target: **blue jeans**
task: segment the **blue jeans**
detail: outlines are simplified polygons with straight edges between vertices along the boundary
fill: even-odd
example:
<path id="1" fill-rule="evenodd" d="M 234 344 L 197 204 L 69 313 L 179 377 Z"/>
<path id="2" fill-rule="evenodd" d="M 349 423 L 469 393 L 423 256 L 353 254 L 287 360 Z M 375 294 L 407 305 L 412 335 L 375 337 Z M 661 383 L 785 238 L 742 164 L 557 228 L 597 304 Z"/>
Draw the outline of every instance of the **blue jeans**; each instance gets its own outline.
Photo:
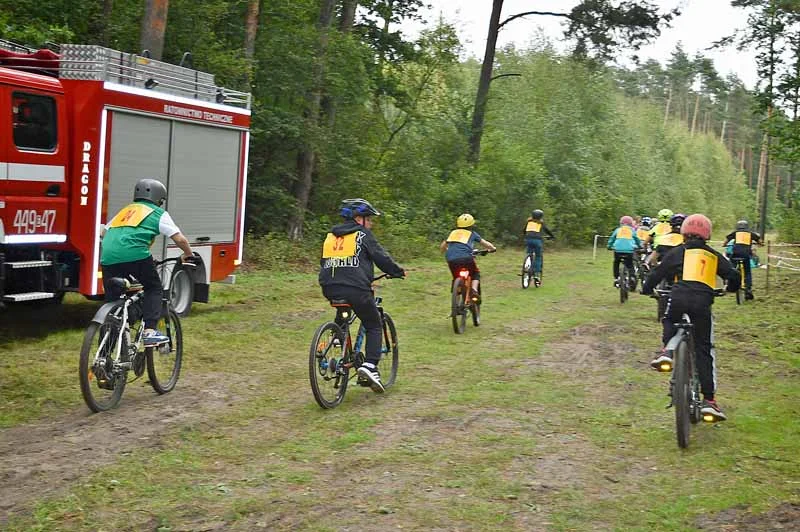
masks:
<path id="1" fill-rule="evenodd" d="M 541 239 L 527 239 L 526 241 L 527 249 L 526 253 L 530 254 L 534 253 L 535 255 L 533 266 L 533 271 L 535 275 L 541 274 L 542 270 L 543 260 L 543 245 Z"/>

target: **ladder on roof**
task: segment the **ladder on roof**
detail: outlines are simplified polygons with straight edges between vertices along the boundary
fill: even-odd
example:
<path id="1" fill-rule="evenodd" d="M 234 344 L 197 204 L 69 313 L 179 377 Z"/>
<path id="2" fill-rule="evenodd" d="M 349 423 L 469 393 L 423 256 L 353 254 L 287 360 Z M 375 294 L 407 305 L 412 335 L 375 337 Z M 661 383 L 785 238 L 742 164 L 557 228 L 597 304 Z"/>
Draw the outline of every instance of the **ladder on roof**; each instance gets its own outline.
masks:
<path id="1" fill-rule="evenodd" d="M 59 78 L 66 79 L 91 80 L 109 82 L 172 94 L 204 101 L 227 104 L 249 109 L 251 104 L 251 94 L 220 87 L 215 84 L 214 75 L 197 70 L 152 59 L 145 56 L 118 51 L 94 45 L 63 44 L 61 50 Z"/>

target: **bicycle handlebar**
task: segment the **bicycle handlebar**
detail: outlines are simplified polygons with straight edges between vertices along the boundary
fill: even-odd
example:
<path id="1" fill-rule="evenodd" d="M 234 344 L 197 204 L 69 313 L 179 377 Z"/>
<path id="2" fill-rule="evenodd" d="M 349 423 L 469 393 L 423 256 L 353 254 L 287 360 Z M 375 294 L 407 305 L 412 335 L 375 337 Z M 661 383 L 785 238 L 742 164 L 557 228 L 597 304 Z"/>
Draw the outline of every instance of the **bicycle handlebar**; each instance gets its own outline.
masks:
<path id="1" fill-rule="evenodd" d="M 374 278 L 373 277 L 373 282 L 386 278 L 387 279 L 404 279 L 404 277 L 400 276 L 393 276 L 387 273 L 384 273 L 380 275 Z"/>
<path id="2" fill-rule="evenodd" d="M 168 258 L 158 261 L 154 261 L 156 267 L 162 266 L 172 262 L 178 263 L 179 262 L 184 266 L 194 267 L 198 266 L 196 261 L 201 257 L 196 253 L 190 258 L 184 260 L 182 255 L 176 257 Z"/>
<path id="3" fill-rule="evenodd" d="M 472 255 L 475 256 L 479 256 L 477 255 L 484 256 L 488 254 L 488 253 L 492 253 L 496 252 L 496 248 L 493 250 L 477 250 L 473 249 L 472 251 Z"/>

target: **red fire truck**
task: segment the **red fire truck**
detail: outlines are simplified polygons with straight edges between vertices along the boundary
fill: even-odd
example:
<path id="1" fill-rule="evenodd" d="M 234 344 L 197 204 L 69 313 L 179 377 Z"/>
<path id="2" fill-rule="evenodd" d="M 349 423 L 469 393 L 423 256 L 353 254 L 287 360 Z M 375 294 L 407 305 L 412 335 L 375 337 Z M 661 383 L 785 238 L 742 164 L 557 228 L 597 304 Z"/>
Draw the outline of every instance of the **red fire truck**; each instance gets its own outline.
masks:
<path id="1" fill-rule="evenodd" d="M 181 313 L 187 313 L 193 301 L 208 302 L 210 281 L 231 281 L 242 256 L 251 95 L 217 86 L 212 74 L 94 45 L 62 45 L 57 51 L 29 49 L 0 40 L 0 173 L 0 300 L 7 303 L 37 300 L 59 302 L 65 292 L 78 292 L 90 298 L 101 298 L 103 289 L 99 263 L 101 226 L 131 200 L 135 181 L 145 177 L 159 179 L 168 187 L 168 210 L 203 261 L 197 268 L 176 269 L 164 275 L 174 277 L 173 300 Z M 181 251 L 160 237 L 153 246 L 154 257 L 177 256 Z"/>

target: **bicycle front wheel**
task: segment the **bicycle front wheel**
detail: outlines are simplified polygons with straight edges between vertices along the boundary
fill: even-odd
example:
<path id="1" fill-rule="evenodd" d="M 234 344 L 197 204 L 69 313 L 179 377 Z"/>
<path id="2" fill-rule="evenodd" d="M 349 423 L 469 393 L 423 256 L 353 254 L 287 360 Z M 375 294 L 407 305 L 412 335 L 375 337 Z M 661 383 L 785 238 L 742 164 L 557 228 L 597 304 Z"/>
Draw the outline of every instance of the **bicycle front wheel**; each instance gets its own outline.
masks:
<path id="1" fill-rule="evenodd" d="M 521 277 L 521 284 L 523 289 L 527 289 L 530 285 L 531 280 L 533 276 L 533 263 L 531 255 L 527 255 L 523 261 Z"/>
<path id="2" fill-rule="evenodd" d="M 676 429 L 677 442 L 680 448 L 687 448 L 689 444 L 689 438 L 691 419 L 691 389 L 690 356 L 688 346 L 688 342 L 685 340 L 680 342 L 675 352 L 674 357 L 672 400 L 675 411 Z"/>
<path id="3" fill-rule="evenodd" d="M 478 301 L 473 301 L 470 307 L 472 318 L 473 325 L 477 327 L 480 325 L 480 307 L 482 302 L 481 291 L 481 285 L 479 285 L 478 290 Z"/>
<path id="4" fill-rule="evenodd" d="M 384 388 L 389 388 L 396 380 L 399 362 L 399 352 L 396 327 L 391 316 L 384 311 L 382 328 L 383 338 L 382 353 L 378 368 Z"/>
<path id="5" fill-rule="evenodd" d="M 626 266 L 622 266 L 620 273 L 619 280 L 618 278 L 620 303 L 625 303 L 628 297 L 629 277 L 628 270 Z"/>
<path id="6" fill-rule="evenodd" d="M 466 324 L 466 311 L 464 303 L 465 299 L 465 293 L 467 289 L 462 278 L 458 278 L 453 281 L 451 304 L 451 312 L 453 329 L 456 334 L 460 334 L 464 332 Z"/>
<path id="7" fill-rule="evenodd" d="M 80 354 L 79 365 L 79 378 L 82 395 L 88 407 L 94 412 L 108 411 L 119 403 L 125 387 L 127 378 L 126 371 L 115 367 L 115 363 L 119 362 L 118 356 L 127 358 L 127 343 L 124 335 L 119 335 L 119 327 L 111 321 L 111 316 L 102 324 L 92 322 L 86 330 Z"/>
<path id="8" fill-rule="evenodd" d="M 346 364 L 346 353 L 344 334 L 339 326 L 332 322 L 327 322 L 319 327 L 315 333 L 311 343 L 309 355 L 309 376 L 312 392 L 316 401 L 322 408 L 329 409 L 338 406 L 343 400 L 348 385 L 350 366 Z"/>
<path id="9" fill-rule="evenodd" d="M 154 390 L 159 394 L 167 393 L 173 390 L 178 380 L 182 365 L 183 346 L 182 341 L 182 327 L 178 315 L 174 309 L 170 308 L 167 314 L 160 320 L 157 329 L 165 332 L 170 341 L 166 344 L 153 348 L 146 348 L 145 353 L 149 381 Z"/>

